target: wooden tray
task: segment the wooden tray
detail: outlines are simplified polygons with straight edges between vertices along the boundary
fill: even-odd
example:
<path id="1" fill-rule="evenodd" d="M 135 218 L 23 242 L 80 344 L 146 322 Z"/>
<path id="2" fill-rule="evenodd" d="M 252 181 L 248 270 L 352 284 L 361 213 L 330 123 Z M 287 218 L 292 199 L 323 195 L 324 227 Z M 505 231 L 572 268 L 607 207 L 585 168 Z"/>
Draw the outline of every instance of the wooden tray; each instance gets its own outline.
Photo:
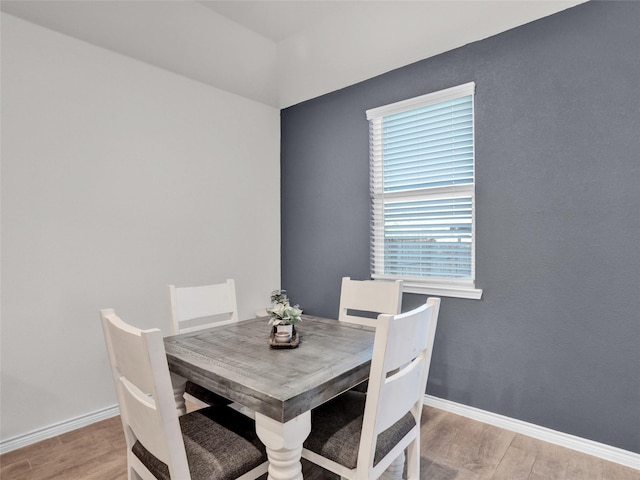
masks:
<path id="1" fill-rule="evenodd" d="M 269 340 L 269 344 L 271 348 L 282 349 L 288 349 L 297 348 L 299 344 L 299 338 L 297 330 L 294 327 L 292 334 L 292 336 L 289 342 L 285 342 L 283 343 L 275 341 L 275 333 L 277 329 L 273 328 L 270 335 Z"/>

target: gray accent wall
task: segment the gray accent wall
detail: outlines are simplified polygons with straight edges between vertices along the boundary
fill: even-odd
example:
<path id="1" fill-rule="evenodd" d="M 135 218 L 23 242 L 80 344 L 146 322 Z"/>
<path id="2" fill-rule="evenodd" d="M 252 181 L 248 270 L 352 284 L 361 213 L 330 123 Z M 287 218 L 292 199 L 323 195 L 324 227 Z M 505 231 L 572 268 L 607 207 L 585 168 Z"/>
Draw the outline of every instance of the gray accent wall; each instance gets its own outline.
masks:
<path id="1" fill-rule="evenodd" d="M 485 291 L 482 300 L 443 298 L 427 394 L 635 452 L 640 452 L 640 32 L 640 2 L 589 2 L 549 17 L 282 110 L 282 285 L 306 313 L 337 317 L 341 276 L 369 279 L 369 166 L 367 109 L 471 81 L 475 81 L 477 228 L 477 286 Z M 404 310 L 424 302 L 424 296 L 404 294 Z"/>

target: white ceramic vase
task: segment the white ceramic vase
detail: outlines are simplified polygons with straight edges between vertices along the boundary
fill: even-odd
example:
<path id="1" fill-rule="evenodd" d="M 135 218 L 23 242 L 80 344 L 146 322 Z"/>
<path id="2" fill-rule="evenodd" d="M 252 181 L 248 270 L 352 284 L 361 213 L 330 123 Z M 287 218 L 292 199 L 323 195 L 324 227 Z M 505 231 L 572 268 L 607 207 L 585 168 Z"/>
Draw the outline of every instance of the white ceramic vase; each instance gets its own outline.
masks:
<path id="1" fill-rule="evenodd" d="M 287 325 L 277 325 L 276 328 L 276 332 L 279 333 L 284 333 L 288 334 L 288 336 L 286 340 L 287 342 L 291 339 L 293 331 L 293 325 L 289 324 Z"/>

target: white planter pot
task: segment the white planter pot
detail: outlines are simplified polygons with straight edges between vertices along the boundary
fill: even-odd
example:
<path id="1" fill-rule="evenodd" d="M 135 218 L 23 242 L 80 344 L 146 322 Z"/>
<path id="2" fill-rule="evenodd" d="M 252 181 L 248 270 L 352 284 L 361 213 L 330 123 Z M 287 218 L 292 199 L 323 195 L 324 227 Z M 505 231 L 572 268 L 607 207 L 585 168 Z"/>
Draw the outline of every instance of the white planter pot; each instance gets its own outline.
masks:
<path id="1" fill-rule="evenodd" d="M 287 342 L 291 339 L 293 331 L 293 325 L 277 325 L 276 328 L 276 333 L 281 333 L 279 334 L 286 333 L 287 335 L 286 340 L 284 340 L 284 336 L 278 335 L 279 338 L 282 339 L 281 342 Z"/>

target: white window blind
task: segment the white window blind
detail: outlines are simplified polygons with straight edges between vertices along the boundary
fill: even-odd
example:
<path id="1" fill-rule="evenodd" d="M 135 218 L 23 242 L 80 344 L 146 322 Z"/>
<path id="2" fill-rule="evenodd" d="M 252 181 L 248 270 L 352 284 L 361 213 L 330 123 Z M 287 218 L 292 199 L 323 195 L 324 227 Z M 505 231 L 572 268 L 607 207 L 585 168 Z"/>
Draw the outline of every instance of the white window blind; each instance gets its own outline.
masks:
<path id="1" fill-rule="evenodd" d="M 404 291 L 474 298 L 480 298 L 482 291 L 475 289 L 474 182 L 474 83 L 467 84 L 367 111 L 367 117 L 370 123 L 370 146 L 372 213 L 372 243 L 371 266 L 373 278 L 404 279 Z"/>

